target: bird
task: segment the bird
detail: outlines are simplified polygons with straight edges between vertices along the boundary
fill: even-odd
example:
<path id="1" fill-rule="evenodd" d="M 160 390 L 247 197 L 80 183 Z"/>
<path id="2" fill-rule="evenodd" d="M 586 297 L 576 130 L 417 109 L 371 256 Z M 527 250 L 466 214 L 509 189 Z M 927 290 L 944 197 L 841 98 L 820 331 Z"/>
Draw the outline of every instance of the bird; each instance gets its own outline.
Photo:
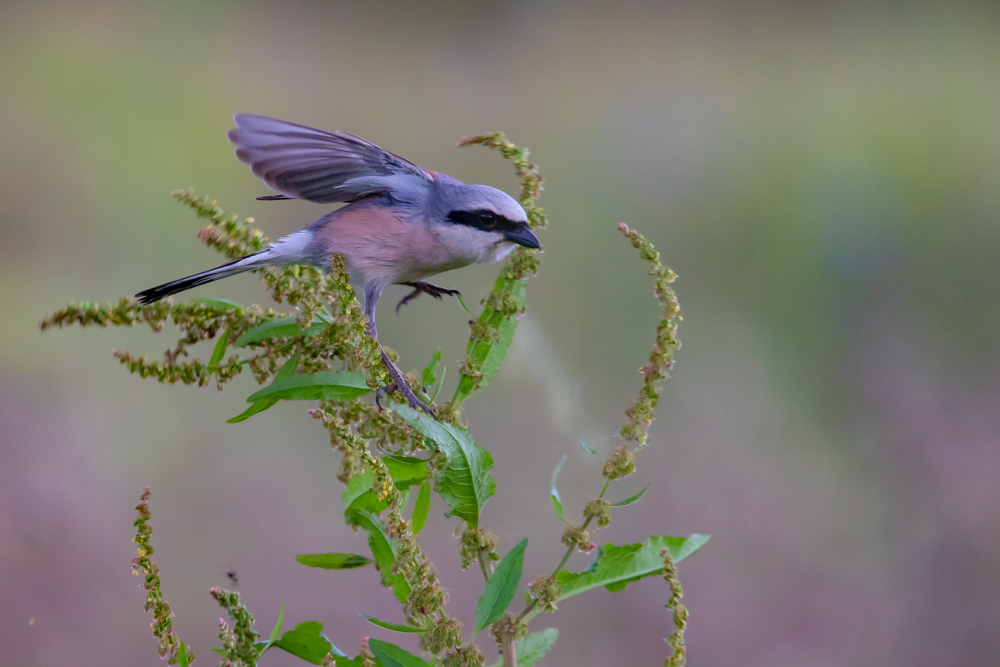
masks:
<path id="1" fill-rule="evenodd" d="M 513 197 L 492 186 L 467 184 L 443 173 L 426 169 L 345 131 L 328 132 L 261 115 L 237 112 L 227 137 L 235 146 L 235 156 L 277 193 L 256 198 L 269 201 L 301 199 L 320 204 L 347 204 L 325 214 L 303 228 L 277 240 L 267 248 L 218 267 L 147 289 L 134 295 L 140 304 L 148 304 L 197 286 L 256 269 L 294 264 L 309 265 L 330 273 L 334 253 L 343 255 L 349 279 L 363 297 L 368 334 L 378 342 L 375 309 L 385 288 L 393 283 L 414 288 L 395 309 L 424 293 L 439 299 L 459 292 L 425 282 L 425 278 L 475 263 L 491 263 L 505 259 L 516 246 L 540 250 L 541 244 L 529 226 L 526 211 Z M 399 391 L 411 407 L 433 415 L 431 408 L 417 398 L 379 343 L 382 358 L 392 382 L 376 392 L 376 402 L 389 391 Z"/>

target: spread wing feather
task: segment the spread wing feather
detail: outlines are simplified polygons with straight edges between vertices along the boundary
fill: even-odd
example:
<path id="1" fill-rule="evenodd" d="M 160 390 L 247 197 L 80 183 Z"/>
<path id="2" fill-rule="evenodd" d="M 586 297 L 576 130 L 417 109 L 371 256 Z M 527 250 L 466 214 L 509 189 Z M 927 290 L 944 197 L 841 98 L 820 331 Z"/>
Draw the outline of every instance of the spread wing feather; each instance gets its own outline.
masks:
<path id="1" fill-rule="evenodd" d="M 430 185 L 433 176 L 420 167 L 354 135 L 339 131 L 330 133 L 263 116 L 239 113 L 234 116 L 236 127 L 226 135 L 236 147 L 236 156 L 270 187 L 285 196 L 272 196 L 267 199 L 300 198 L 319 203 L 350 202 L 365 196 L 380 193 L 412 195 Z"/>

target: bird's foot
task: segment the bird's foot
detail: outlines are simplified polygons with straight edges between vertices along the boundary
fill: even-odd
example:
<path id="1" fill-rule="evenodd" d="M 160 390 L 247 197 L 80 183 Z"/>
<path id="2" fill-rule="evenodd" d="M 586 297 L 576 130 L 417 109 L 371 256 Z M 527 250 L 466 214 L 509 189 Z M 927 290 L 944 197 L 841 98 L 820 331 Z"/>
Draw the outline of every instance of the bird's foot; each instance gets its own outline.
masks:
<path id="1" fill-rule="evenodd" d="M 405 382 L 401 386 L 397 381 L 376 390 L 375 401 L 379 409 L 384 409 L 380 402 L 382 398 L 393 391 L 399 391 L 406 399 L 410 408 L 422 410 L 427 414 L 433 417 L 435 414 L 432 408 L 418 399 L 412 390 Z"/>
<path id="2" fill-rule="evenodd" d="M 402 298 L 398 303 L 395 310 L 397 315 L 400 308 L 416 298 L 422 293 L 427 294 L 439 300 L 445 295 L 450 296 L 461 296 L 458 290 L 443 288 L 424 281 L 417 281 L 415 282 L 403 282 L 398 284 L 409 286 L 415 288 L 412 292 Z"/>
<path id="3" fill-rule="evenodd" d="M 406 400 L 410 408 L 415 409 L 419 409 L 433 417 L 435 413 L 429 406 L 420 400 L 406 382 L 402 374 L 383 351 L 382 356 L 383 362 L 390 376 L 393 380 L 390 384 L 376 390 L 375 401 L 380 410 L 384 408 L 381 404 L 382 398 L 393 391 L 398 391 Z"/>

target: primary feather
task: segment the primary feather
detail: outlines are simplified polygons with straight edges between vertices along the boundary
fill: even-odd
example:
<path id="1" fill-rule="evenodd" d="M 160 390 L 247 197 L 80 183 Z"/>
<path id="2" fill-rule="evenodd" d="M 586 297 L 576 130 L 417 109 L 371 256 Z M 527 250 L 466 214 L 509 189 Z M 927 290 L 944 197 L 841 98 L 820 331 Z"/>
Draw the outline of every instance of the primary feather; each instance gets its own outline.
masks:
<path id="1" fill-rule="evenodd" d="M 375 194 L 388 194 L 406 198 L 417 196 L 434 182 L 431 174 L 418 166 L 354 135 L 339 131 L 330 133 L 272 118 L 239 112 L 233 117 L 237 127 L 228 133 L 229 140 L 236 145 L 236 156 L 269 186 L 289 198 L 300 198 L 319 203 L 350 202 Z"/>

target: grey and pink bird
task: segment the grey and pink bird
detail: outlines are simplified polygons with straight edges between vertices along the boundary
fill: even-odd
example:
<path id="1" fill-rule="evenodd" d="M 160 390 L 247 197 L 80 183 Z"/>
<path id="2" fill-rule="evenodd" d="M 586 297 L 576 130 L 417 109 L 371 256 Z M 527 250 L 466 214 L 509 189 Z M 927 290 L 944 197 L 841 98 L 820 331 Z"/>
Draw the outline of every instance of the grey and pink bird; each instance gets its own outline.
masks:
<path id="1" fill-rule="evenodd" d="M 268 200 L 302 199 L 318 203 L 347 203 L 300 230 L 282 238 L 261 251 L 213 269 L 147 289 L 135 296 L 143 305 L 197 286 L 262 267 L 295 264 L 311 265 L 329 273 L 333 254 L 343 254 L 351 281 L 362 294 L 371 336 L 378 339 L 375 315 L 378 300 L 386 286 L 397 283 L 415 288 L 400 304 L 424 292 L 437 298 L 457 293 L 423 281 L 428 277 L 474 263 L 492 263 L 504 258 L 518 245 L 539 250 L 540 243 L 528 225 L 526 213 L 519 203 L 504 192 L 486 185 L 469 185 L 444 174 L 425 169 L 346 132 L 330 133 L 267 117 L 241 113 L 234 116 L 236 128 L 227 133 L 239 159 L 251 166 L 251 171 L 279 194 L 258 198 Z M 397 389 L 413 408 L 431 410 L 412 393 L 399 371 L 383 352 L 382 358 L 394 382 L 378 394 Z"/>

